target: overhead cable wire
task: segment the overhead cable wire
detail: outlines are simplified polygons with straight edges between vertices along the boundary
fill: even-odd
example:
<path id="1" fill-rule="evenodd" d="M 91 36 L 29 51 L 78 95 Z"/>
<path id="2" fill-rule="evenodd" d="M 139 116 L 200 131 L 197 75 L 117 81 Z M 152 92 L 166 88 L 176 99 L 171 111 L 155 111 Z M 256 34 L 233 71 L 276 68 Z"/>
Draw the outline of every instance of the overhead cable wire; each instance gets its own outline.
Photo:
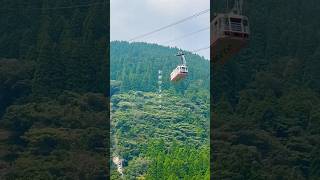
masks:
<path id="1" fill-rule="evenodd" d="M 171 27 L 184 22 L 191 19 L 207 13 L 210 12 L 210 9 L 206 9 L 206 10 L 201 11 L 192 15 L 182 19 L 175 22 L 159 28 L 154 30 L 137 36 L 130 39 L 129 38 L 129 42 L 136 41 L 134 40 L 140 39 L 155 33 Z"/>
<path id="2" fill-rule="evenodd" d="M 198 49 L 196 49 L 192 51 L 190 51 L 194 53 L 205 50 L 210 48 L 210 46 L 206 47 L 205 47 Z"/>
<path id="3" fill-rule="evenodd" d="M 160 43 L 161 44 L 167 44 L 180 40 L 193 35 L 206 30 L 210 29 L 210 27 L 205 27 L 207 28 L 203 28 L 193 32 L 189 33 L 173 39 Z"/>

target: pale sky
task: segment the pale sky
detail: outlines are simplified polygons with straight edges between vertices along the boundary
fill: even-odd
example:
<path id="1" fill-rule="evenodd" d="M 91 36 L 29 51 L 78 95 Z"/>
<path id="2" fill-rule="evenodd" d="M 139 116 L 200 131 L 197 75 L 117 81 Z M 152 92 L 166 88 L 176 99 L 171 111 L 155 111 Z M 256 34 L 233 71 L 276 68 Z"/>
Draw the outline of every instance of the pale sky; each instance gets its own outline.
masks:
<path id="1" fill-rule="evenodd" d="M 111 41 L 116 40 L 128 40 L 139 35 L 149 32 L 187 17 L 204 10 L 209 9 L 210 5 L 210 0 L 110 0 L 111 12 Z M 209 12 L 205 14 L 164 30 L 138 40 L 139 41 L 175 47 L 190 51 L 210 46 L 210 30 L 208 29 L 193 35 L 173 42 L 169 44 L 163 44 L 163 43 L 190 33 L 210 26 L 210 14 Z M 210 48 L 196 53 L 208 59 L 210 56 Z"/>

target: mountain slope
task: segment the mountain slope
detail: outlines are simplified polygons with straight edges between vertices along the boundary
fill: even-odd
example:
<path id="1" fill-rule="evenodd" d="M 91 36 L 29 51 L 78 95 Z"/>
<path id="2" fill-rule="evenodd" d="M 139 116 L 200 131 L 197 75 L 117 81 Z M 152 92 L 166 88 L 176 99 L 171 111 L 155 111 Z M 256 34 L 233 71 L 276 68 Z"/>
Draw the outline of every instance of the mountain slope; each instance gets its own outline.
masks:
<path id="1" fill-rule="evenodd" d="M 222 66 L 214 66 L 211 82 L 211 87 L 214 92 L 211 99 L 214 108 L 211 109 L 212 119 L 212 152 L 213 164 L 212 175 L 217 179 L 319 179 L 319 158 L 317 157 L 319 152 L 320 124 L 319 108 L 320 104 L 319 68 L 320 36 L 319 32 L 320 24 L 317 19 L 320 8 L 320 2 L 316 0 L 304 2 L 298 0 L 286 1 L 266 0 L 264 1 L 245 1 L 244 13 L 249 17 L 251 29 L 251 37 L 248 46 Z M 226 0 L 221 0 L 219 6 L 212 5 L 214 9 L 223 11 Z"/>
<path id="2" fill-rule="evenodd" d="M 175 86 L 169 81 L 170 73 L 177 65 L 181 63 L 179 57 L 175 56 L 179 49 L 160 46 L 155 44 L 139 43 L 132 43 L 115 41 L 110 44 L 111 63 L 110 70 L 112 80 L 122 81 L 122 91 L 134 90 L 147 91 L 156 91 L 158 86 L 158 71 L 163 70 L 163 78 L 162 76 L 163 83 L 162 85 L 164 89 L 174 89 L 178 92 L 182 93 L 183 92 L 193 85 L 197 85 L 209 90 L 209 61 L 197 55 L 186 52 L 186 58 L 189 71 L 188 78 Z"/>
<path id="3" fill-rule="evenodd" d="M 105 179 L 108 175 L 107 162 L 105 161 L 108 144 L 106 132 L 110 128 L 107 119 L 108 110 L 106 95 L 108 91 L 109 73 L 108 74 L 109 58 L 106 42 L 109 42 L 108 25 L 109 16 L 107 9 L 110 3 L 101 0 L 89 1 L 75 0 L 77 1 L 63 0 L 50 1 L 46 0 L 29 0 L 25 1 L 13 0 L 1 0 L 0 19 L 0 133 L 2 137 L 0 141 L 0 179 Z"/>
<path id="4" fill-rule="evenodd" d="M 176 65 L 180 63 L 180 59 L 174 55 L 178 52 L 178 49 L 165 47 L 154 44 L 119 42 L 111 42 L 111 108 L 112 106 L 111 114 L 112 118 L 111 125 L 113 155 L 124 159 L 124 174 L 126 179 L 146 178 L 150 179 L 169 178 L 185 178 L 208 179 L 209 173 L 209 61 L 188 52 L 184 52 L 189 66 L 189 74 L 186 79 L 176 84 L 169 81 L 169 75 Z M 158 91 L 158 69 L 163 71 L 163 78 L 161 97 Z M 119 174 L 113 166 L 112 179 L 118 179 Z"/>
<path id="5" fill-rule="evenodd" d="M 208 147 L 209 139 L 209 103 L 199 99 L 192 101 L 182 96 L 173 95 L 169 92 L 162 92 L 161 102 L 158 94 L 150 92 L 131 91 L 128 93 L 122 93 L 113 95 L 111 100 L 112 104 L 112 128 L 113 140 L 117 139 L 117 141 L 112 143 L 114 146 L 113 152 L 117 151 L 124 160 L 125 172 L 127 178 L 137 177 L 145 174 L 148 168 L 132 168 L 137 162 L 146 162 L 157 156 L 150 155 L 152 147 L 148 151 L 146 148 L 154 142 L 163 141 L 163 145 L 168 152 L 173 148 L 175 142 L 181 145 L 186 146 L 198 148 L 204 146 Z M 207 154 L 207 166 L 202 168 L 209 168 L 209 154 Z M 191 177 L 192 173 L 185 172 L 186 175 Z M 146 165 L 152 166 L 149 161 Z M 182 158 L 176 160 L 184 161 Z M 201 169 L 205 172 L 208 169 Z M 142 172 L 137 174 L 135 171 Z"/>

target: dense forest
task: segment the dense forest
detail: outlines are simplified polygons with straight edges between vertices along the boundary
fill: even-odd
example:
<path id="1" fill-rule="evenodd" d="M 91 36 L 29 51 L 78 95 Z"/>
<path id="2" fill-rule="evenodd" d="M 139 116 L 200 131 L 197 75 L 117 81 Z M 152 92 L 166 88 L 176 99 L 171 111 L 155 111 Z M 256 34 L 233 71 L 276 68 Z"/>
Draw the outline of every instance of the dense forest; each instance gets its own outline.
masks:
<path id="1" fill-rule="evenodd" d="M 135 90 L 146 91 L 158 91 L 158 71 L 161 70 L 164 76 L 162 79 L 163 82 L 162 87 L 165 89 L 170 89 L 180 94 L 183 94 L 185 90 L 190 89 L 209 90 L 210 75 L 209 61 L 204 60 L 204 58 L 189 52 L 184 52 L 190 72 L 186 80 L 174 85 L 170 82 L 170 73 L 181 62 L 179 57 L 175 56 L 179 50 L 178 48 L 172 48 L 161 46 L 155 44 L 137 43 L 130 43 L 123 41 L 116 41 L 112 42 L 111 41 L 110 52 L 111 63 L 110 68 L 111 80 L 121 81 L 121 91 Z M 196 88 L 196 86 L 200 86 L 204 88 Z"/>
<path id="2" fill-rule="evenodd" d="M 223 65 L 212 64 L 211 79 L 211 100 L 212 105 L 211 112 L 211 151 L 212 167 L 211 176 L 216 179 L 320 179 L 320 162 L 319 158 L 320 148 L 320 80 L 320 35 L 319 31 L 320 25 L 319 17 L 320 7 L 320 1 L 315 0 L 303 1 L 295 0 L 287 1 L 265 0 L 263 1 L 245 1 L 244 12 L 249 18 L 251 29 L 251 35 L 249 45 L 234 57 L 230 59 Z M 226 0 L 219 0 L 214 2 L 211 13 L 224 11 Z"/>
<path id="3" fill-rule="evenodd" d="M 109 129 L 108 116 L 108 103 L 107 99 L 109 79 L 108 68 L 109 57 L 108 53 L 109 29 L 108 24 L 109 18 L 108 11 L 109 5 L 104 1 L 86 1 L 82 0 L 74 1 L 57 0 L 53 1 L 43 0 L 39 1 L 31 0 L 24 1 L 12 0 L 1 0 L 0 19 L 0 179 L 105 179 L 108 174 L 107 167 L 108 137 L 106 133 Z"/>
<path id="4" fill-rule="evenodd" d="M 151 92 L 131 91 L 128 93 L 120 93 L 112 96 L 111 101 L 112 105 L 111 120 L 111 125 L 112 141 L 113 146 L 112 152 L 118 154 L 123 160 L 125 179 L 135 179 L 139 177 L 144 177 L 148 179 L 174 179 L 181 178 L 186 179 L 200 177 L 196 179 L 205 179 L 204 177 L 209 174 L 209 103 L 201 100 L 202 99 L 191 100 L 182 96 L 172 95 L 172 92 L 162 92 L 163 101 L 159 102 L 159 98 L 157 93 Z M 116 179 L 118 172 L 113 172 L 113 179 Z"/>
<path id="5" fill-rule="evenodd" d="M 169 81 L 169 77 L 170 73 L 180 61 L 179 57 L 175 56 L 179 49 L 160 46 L 155 44 L 119 42 L 112 42 L 110 47 L 111 59 L 111 117 L 112 151 L 113 155 L 118 155 L 123 159 L 124 173 L 124 179 L 210 179 L 209 156 L 209 106 L 209 61 L 197 55 L 185 52 L 188 65 L 190 71 L 186 79 L 178 83 L 173 83 Z M 158 70 L 163 70 L 163 75 L 162 92 L 158 93 Z M 118 179 L 120 176 L 115 166 L 112 166 L 112 175 L 111 179 Z"/>

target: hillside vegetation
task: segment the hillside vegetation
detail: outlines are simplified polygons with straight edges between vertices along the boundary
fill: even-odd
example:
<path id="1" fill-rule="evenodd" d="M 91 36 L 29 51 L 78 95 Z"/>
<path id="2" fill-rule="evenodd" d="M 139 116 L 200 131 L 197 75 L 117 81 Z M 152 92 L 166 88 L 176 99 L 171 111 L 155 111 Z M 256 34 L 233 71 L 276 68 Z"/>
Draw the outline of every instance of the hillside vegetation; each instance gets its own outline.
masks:
<path id="1" fill-rule="evenodd" d="M 200 90 L 204 89 L 209 90 L 210 75 L 209 62 L 202 57 L 195 54 L 192 54 L 186 51 L 186 55 L 185 55 L 188 67 L 190 72 L 185 80 L 180 83 L 173 85 L 170 81 L 170 74 L 175 67 L 179 64 L 181 64 L 180 57 L 175 56 L 180 49 L 166 47 L 154 44 L 140 43 L 132 43 L 115 41 L 110 44 L 111 63 L 110 68 L 111 80 L 122 81 L 121 88 L 122 91 L 134 90 L 147 91 L 157 91 L 158 87 L 158 71 L 162 69 L 163 77 L 162 79 L 163 83 L 162 85 L 163 89 L 171 89 L 181 94 L 186 90 L 190 88 L 197 89 L 198 86 L 201 86 Z"/>
<path id="2" fill-rule="evenodd" d="M 212 139 L 211 146 L 213 163 L 212 176 L 217 179 L 318 179 L 320 171 L 319 151 L 320 147 L 319 141 L 320 135 L 320 76 L 319 72 L 320 62 L 320 36 L 319 32 L 320 24 L 318 20 L 320 7 L 320 2 L 315 0 L 304 2 L 298 0 L 286 1 L 264 0 L 266 1 L 245 1 L 244 13 L 250 18 L 251 34 L 249 45 L 236 56 L 228 60 L 226 64 L 213 67 L 211 82 L 212 102 Z M 221 0 L 211 7 L 216 10 L 222 10 L 226 2 Z"/>
<path id="3" fill-rule="evenodd" d="M 110 128 L 107 119 L 108 105 L 106 97 L 108 90 L 108 65 L 109 60 L 106 42 L 108 42 L 108 18 L 107 9 L 109 5 L 102 1 L 72 1 L 58 0 L 54 1 L 42 0 L 29 0 L 25 1 L 11 0 L 1 0 L 0 15 L 0 106 L 0 179 L 105 179 L 108 174 L 106 157 L 108 137 L 105 132 Z M 85 5 L 95 3 L 89 6 Z"/>
<path id="4" fill-rule="evenodd" d="M 124 169 L 125 179 L 145 178 L 150 179 L 209 179 L 209 92 L 209 61 L 196 55 L 186 52 L 186 57 L 190 72 L 187 79 L 175 84 L 169 81 L 169 75 L 176 65 L 180 63 L 179 57 L 174 56 L 178 51 L 178 49 L 165 47 L 153 44 L 140 43 L 112 42 L 111 45 L 111 108 L 112 106 L 111 114 L 112 151 L 124 159 Z M 163 70 L 163 80 L 161 98 L 158 91 L 158 70 Z M 118 179 L 119 175 L 114 167 L 112 169 L 112 179 Z"/>
<path id="5" fill-rule="evenodd" d="M 120 155 L 124 160 L 126 178 L 131 179 L 141 176 L 146 176 L 152 179 L 157 179 L 161 177 L 183 178 L 188 179 L 188 177 L 204 177 L 209 174 L 209 103 L 200 99 L 193 100 L 167 92 L 162 93 L 161 104 L 158 93 L 134 91 L 128 93 L 124 93 L 113 95 L 111 99 L 112 107 L 112 128 L 113 140 L 117 138 L 117 148 L 112 151 L 118 151 Z M 199 149 L 203 149 L 199 157 Z M 194 156 L 189 156 L 191 152 Z M 165 163 L 160 166 L 159 163 Z"/>

